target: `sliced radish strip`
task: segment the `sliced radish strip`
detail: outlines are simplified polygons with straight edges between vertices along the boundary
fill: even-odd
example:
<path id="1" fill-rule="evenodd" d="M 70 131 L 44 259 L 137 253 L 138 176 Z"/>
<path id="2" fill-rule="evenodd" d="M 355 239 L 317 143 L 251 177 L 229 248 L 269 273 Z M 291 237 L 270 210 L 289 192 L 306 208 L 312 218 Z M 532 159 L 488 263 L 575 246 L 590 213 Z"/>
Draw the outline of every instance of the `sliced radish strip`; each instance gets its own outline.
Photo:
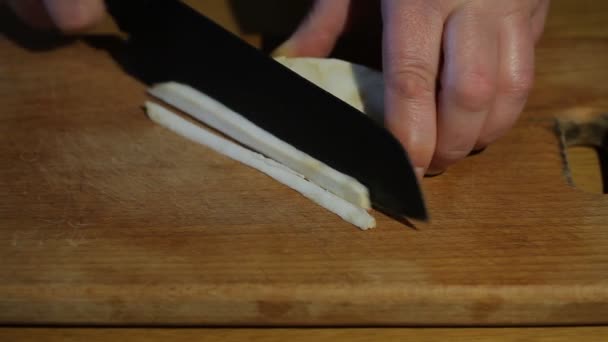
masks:
<path id="1" fill-rule="evenodd" d="M 375 219 L 365 210 L 337 196 L 315 184 L 307 180 L 301 175 L 281 164 L 260 154 L 247 149 L 235 143 L 217 135 L 202 127 L 189 122 L 178 115 L 157 104 L 146 101 L 145 106 L 147 113 L 151 120 L 181 136 L 200 144 L 206 146 L 219 153 L 262 172 L 283 184 L 297 191 L 314 202 L 339 216 L 346 221 L 364 230 L 375 227 Z"/>
<path id="2" fill-rule="evenodd" d="M 173 82 L 169 82 L 155 85 L 147 90 L 151 95 L 175 107 L 243 144 L 275 160 L 302 175 L 312 182 L 342 198 L 364 209 L 370 209 L 369 193 L 366 187 L 355 179 L 334 169 L 274 136 L 219 102 L 191 87 Z"/>

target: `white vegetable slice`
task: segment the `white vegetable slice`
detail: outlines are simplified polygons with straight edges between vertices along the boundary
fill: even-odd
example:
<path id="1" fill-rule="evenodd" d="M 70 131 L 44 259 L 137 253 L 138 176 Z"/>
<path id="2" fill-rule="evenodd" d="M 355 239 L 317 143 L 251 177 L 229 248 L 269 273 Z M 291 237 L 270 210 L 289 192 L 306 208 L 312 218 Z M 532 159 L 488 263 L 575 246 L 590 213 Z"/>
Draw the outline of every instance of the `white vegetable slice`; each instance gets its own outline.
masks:
<path id="1" fill-rule="evenodd" d="M 278 57 L 274 59 L 298 74 L 369 116 L 381 125 L 384 123 L 384 81 L 382 73 L 378 71 L 365 66 L 337 59 L 329 58 L 299 57 Z"/>
<path id="2" fill-rule="evenodd" d="M 303 175 L 312 182 L 350 202 L 365 209 L 370 209 L 369 193 L 366 187 L 355 179 L 336 170 L 279 139 L 219 102 L 191 87 L 173 82 L 169 82 L 155 85 L 147 90 L 151 95 L 181 110 L 249 147 L 266 155 L 293 170 Z"/>
<path id="3" fill-rule="evenodd" d="M 339 216 L 348 222 L 364 230 L 375 227 L 375 219 L 365 210 L 337 196 L 313 183 L 306 180 L 300 175 L 281 164 L 260 154 L 247 149 L 235 143 L 217 135 L 202 127 L 196 125 L 182 118 L 176 114 L 157 104 L 146 101 L 145 105 L 147 113 L 151 120 L 185 138 L 208 147 L 217 152 L 262 172 L 283 184 L 288 186 L 323 207 Z"/>

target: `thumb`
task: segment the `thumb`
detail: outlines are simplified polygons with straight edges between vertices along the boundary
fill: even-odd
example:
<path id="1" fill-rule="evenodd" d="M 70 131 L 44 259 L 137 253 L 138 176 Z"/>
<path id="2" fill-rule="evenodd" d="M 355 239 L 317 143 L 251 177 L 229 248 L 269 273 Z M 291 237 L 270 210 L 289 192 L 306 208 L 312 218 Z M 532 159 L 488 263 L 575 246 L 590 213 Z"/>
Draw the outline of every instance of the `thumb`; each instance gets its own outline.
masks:
<path id="1" fill-rule="evenodd" d="M 104 4 L 102 0 L 81 0 L 77 1 L 69 0 L 44 0 L 48 12 L 53 21 L 58 28 L 65 32 L 81 31 L 99 22 L 103 16 L 105 12 Z"/>
<path id="2" fill-rule="evenodd" d="M 273 52 L 273 56 L 280 56 L 293 57 L 297 56 L 316 57 L 324 57 L 330 54 L 338 38 L 344 30 L 346 25 L 349 10 L 350 0 L 316 0 L 311 12 L 291 37 Z"/>

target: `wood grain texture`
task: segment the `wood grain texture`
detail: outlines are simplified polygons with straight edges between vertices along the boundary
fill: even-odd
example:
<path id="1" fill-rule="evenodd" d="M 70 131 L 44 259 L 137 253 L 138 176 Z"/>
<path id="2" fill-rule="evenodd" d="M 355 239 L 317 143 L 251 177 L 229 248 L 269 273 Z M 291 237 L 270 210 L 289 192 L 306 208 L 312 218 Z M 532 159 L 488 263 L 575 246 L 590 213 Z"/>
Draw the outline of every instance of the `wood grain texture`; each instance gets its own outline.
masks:
<path id="1" fill-rule="evenodd" d="M 608 19 L 608 3 L 582 0 L 575 9 L 566 1 L 555 1 L 546 36 L 538 48 L 537 83 L 521 121 L 509 135 L 479 155 L 468 158 L 441 176 L 425 179 L 423 185 L 433 222 L 410 229 L 376 212 L 379 228 L 363 233 L 270 179 L 155 126 L 143 114 L 144 87 L 125 75 L 105 51 L 80 40 L 63 41 L 51 50 L 35 38 L 19 39 L 3 14 L 4 35 L 0 42 L 0 152 L 4 162 L 0 165 L 0 323 L 224 325 L 510 325 L 608 323 L 608 197 L 578 190 L 567 184 L 553 117 L 571 109 L 597 111 L 608 110 L 608 33 L 588 17 Z"/>
<path id="2" fill-rule="evenodd" d="M 326 342 L 345 341 L 357 342 L 362 341 L 398 341 L 441 342 L 447 341 L 466 342 L 494 341 L 499 342 L 525 342 L 529 341 L 540 342 L 603 341 L 608 337 L 608 327 L 553 327 L 551 328 L 357 328 L 345 329 L 282 329 L 199 329 L 139 329 L 127 328 L 117 329 L 105 328 L 0 328 L 0 339 L 4 341 L 19 342 L 37 342 L 41 341 L 56 342 L 75 342 L 79 341 L 98 342 L 110 341 L 153 342 L 161 341 L 184 342 L 196 341 L 209 342 L 217 341 L 226 342 L 256 341 L 261 342 L 274 342 L 291 341 L 295 342 L 310 341 Z"/>

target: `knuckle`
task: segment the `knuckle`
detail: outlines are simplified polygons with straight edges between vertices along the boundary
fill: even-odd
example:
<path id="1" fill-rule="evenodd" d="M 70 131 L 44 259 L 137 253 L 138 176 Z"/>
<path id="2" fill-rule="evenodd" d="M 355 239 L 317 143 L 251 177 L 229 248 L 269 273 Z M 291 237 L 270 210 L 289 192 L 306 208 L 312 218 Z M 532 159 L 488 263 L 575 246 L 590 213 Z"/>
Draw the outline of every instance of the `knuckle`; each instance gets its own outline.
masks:
<path id="1" fill-rule="evenodd" d="M 489 106 L 493 100 L 496 90 L 496 86 L 491 76 L 485 72 L 479 72 L 475 73 L 466 73 L 457 78 L 453 81 L 447 83 L 446 90 L 451 96 L 454 103 L 465 110 L 473 112 L 478 112 L 483 110 Z"/>
<path id="2" fill-rule="evenodd" d="M 386 80 L 387 85 L 391 90 L 395 92 L 400 96 L 407 99 L 417 99 L 434 97 L 436 84 L 436 79 L 431 67 L 425 63 L 419 62 L 411 62 L 397 70 L 388 72 Z"/>

